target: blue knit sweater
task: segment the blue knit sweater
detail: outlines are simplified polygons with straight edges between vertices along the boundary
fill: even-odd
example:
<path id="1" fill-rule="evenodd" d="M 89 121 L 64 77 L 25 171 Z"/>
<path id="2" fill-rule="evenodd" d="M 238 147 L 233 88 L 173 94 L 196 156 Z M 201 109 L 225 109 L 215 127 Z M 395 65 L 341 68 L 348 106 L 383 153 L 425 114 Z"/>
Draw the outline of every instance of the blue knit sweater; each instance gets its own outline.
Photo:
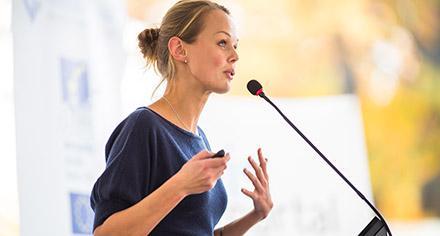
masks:
<path id="1" fill-rule="evenodd" d="M 99 226 L 112 214 L 125 209 L 137 203 L 158 188 L 173 175 L 193 156 L 202 150 L 210 150 L 209 144 L 202 130 L 198 127 L 199 136 L 178 127 L 148 108 L 140 107 L 118 125 L 111 135 L 106 145 L 105 151 L 106 157 L 106 168 L 94 185 L 91 196 L 91 206 L 95 213 L 93 230 Z M 154 228 L 150 235 L 213 235 L 214 228 L 224 212 L 227 204 L 227 196 L 222 182 L 220 179 L 213 189 L 204 193 L 187 196 Z"/>

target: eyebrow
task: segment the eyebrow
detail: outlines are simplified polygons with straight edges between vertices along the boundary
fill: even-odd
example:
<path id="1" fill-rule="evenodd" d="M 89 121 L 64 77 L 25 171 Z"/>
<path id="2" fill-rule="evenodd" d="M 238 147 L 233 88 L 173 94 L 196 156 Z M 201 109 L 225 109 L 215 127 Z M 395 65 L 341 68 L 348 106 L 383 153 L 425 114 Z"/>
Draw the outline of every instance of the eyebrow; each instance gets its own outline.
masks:
<path id="1" fill-rule="evenodd" d="M 231 34 L 227 33 L 229 32 L 223 31 L 222 30 L 217 32 L 214 34 L 223 33 L 230 37 L 231 38 L 232 38 Z M 236 41 L 238 42 L 239 40 L 237 37 Z"/>

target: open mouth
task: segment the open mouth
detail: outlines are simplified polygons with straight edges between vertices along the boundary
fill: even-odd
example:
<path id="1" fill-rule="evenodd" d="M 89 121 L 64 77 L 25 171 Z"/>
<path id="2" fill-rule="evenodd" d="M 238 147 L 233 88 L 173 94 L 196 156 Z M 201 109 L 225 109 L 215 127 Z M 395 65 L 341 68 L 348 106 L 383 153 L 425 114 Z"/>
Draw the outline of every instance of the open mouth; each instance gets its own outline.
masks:
<path id="1" fill-rule="evenodd" d="M 226 74 L 229 79 L 233 79 L 233 77 L 235 73 L 234 71 L 225 71 L 224 73 Z"/>

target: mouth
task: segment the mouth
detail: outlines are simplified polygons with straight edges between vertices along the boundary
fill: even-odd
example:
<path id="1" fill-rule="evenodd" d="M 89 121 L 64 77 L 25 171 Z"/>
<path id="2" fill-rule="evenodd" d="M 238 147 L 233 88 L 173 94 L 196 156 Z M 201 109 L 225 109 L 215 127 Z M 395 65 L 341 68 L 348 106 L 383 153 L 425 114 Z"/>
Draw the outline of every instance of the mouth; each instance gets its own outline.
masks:
<path id="1" fill-rule="evenodd" d="M 229 70 L 224 72 L 228 78 L 228 79 L 232 80 L 234 75 L 235 75 L 235 71 L 233 70 Z"/>

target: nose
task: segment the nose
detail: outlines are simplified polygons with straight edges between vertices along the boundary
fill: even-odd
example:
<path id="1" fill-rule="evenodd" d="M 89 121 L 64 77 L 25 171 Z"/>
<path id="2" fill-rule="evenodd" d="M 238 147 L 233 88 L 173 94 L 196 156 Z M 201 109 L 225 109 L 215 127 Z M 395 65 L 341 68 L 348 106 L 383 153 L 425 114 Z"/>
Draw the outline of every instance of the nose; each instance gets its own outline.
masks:
<path id="1" fill-rule="evenodd" d="M 238 61 L 239 60 L 239 56 L 236 49 L 232 49 L 232 54 L 229 61 L 232 63 L 234 63 Z"/>

